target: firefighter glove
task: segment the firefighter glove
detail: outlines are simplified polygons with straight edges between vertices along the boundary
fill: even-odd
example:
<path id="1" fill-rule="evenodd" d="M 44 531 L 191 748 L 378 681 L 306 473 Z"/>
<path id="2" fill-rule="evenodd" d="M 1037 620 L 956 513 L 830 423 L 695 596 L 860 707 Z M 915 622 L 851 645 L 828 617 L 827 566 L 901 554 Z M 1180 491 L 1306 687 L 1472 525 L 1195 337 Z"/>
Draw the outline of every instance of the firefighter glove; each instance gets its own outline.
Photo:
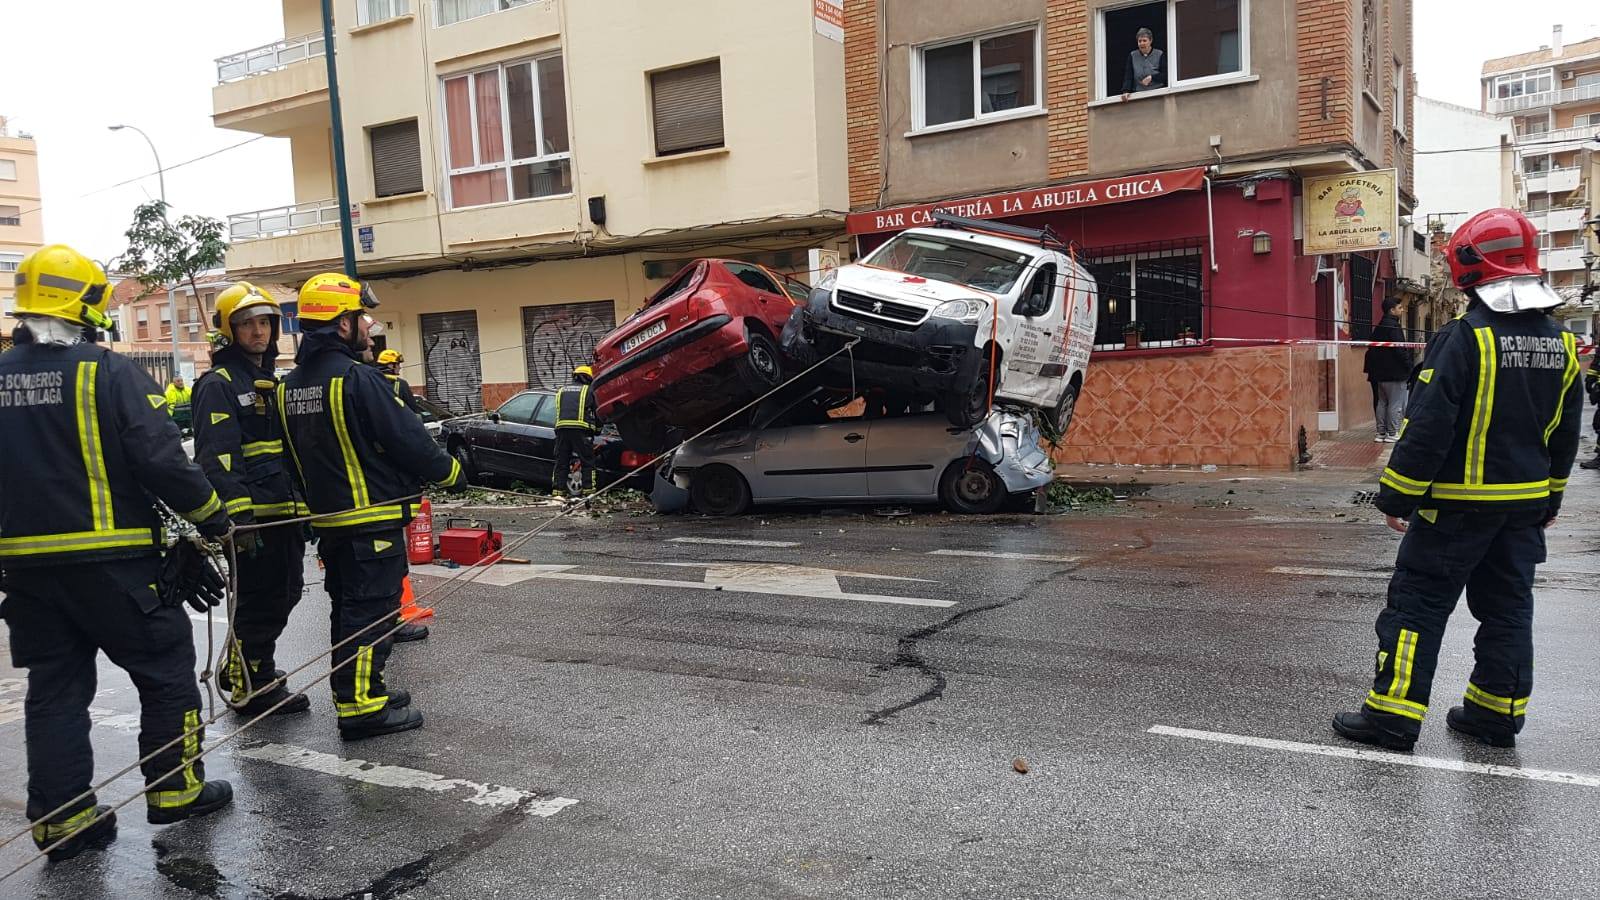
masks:
<path id="1" fill-rule="evenodd" d="M 226 582 L 209 555 L 195 541 L 181 538 L 165 554 L 157 586 L 163 605 L 176 607 L 179 603 L 185 603 L 198 612 L 203 612 L 220 605 L 226 594 Z"/>

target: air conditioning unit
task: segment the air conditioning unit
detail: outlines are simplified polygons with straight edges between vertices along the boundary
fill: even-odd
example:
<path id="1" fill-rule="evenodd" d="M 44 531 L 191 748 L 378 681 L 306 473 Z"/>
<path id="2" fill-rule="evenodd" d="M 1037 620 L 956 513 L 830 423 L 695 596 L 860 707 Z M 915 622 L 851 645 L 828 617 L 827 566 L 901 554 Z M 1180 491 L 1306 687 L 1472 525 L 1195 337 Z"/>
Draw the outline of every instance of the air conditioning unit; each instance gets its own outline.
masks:
<path id="1" fill-rule="evenodd" d="M 1574 80 L 1576 76 L 1576 72 L 1572 70 L 1562 71 L 1562 80 L 1567 81 Z"/>

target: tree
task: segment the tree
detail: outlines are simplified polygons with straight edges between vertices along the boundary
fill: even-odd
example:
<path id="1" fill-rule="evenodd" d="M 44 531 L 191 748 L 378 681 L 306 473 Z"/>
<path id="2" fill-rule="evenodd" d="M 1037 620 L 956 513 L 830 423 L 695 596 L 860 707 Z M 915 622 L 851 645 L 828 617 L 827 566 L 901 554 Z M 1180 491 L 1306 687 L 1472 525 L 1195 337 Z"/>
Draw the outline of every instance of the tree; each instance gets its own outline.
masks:
<path id="1" fill-rule="evenodd" d="M 129 248 L 115 261 L 115 267 L 131 274 L 144 286 L 146 294 L 171 284 L 187 284 L 191 290 L 203 329 L 208 321 L 208 312 L 197 286 L 198 276 L 205 271 L 222 267 L 225 261 L 224 223 L 218 219 L 187 214 L 174 222 L 167 220 L 168 205 L 160 200 L 154 200 L 136 207 L 132 225 L 125 233 Z M 175 334 L 180 324 L 174 321 L 173 328 Z"/>

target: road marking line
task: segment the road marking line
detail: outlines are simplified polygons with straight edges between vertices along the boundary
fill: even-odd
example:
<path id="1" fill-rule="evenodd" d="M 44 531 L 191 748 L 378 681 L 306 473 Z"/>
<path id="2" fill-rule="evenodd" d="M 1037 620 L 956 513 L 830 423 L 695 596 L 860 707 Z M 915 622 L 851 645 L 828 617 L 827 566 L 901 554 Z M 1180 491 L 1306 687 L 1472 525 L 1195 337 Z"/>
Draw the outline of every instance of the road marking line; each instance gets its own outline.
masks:
<path id="1" fill-rule="evenodd" d="M 1390 580 L 1393 569 L 1380 571 L 1306 567 L 1278 566 L 1269 570 L 1270 574 L 1315 577 L 1369 579 L 1372 580 Z M 1587 589 L 1592 582 L 1592 576 L 1585 577 L 1576 573 L 1560 572 L 1553 572 L 1536 576 L 1534 585 L 1557 588 Z"/>
<path id="2" fill-rule="evenodd" d="M 1409 755 L 1387 751 L 1344 747 L 1338 747 L 1157 725 L 1148 729 L 1148 733 L 1213 742 L 1404 766 L 1428 768 L 1472 774 L 1548 782 L 1587 787 L 1600 787 L 1600 776 L 1490 764 L 1482 764 L 1458 760 Z"/>
<path id="3" fill-rule="evenodd" d="M 569 565 L 529 565 L 498 563 L 473 572 L 463 573 L 463 569 L 476 567 L 464 567 L 453 569 L 432 564 L 411 566 L 409 572 L 414 575 L 423 575 L 447 580 L 459 575 L 461 579 L 479 585 L 511 586 L 531 580 L 546 571 L 564 571 L 574 567 Z"/>
<path id="4" fill-rule="evenodd" d="M 938 555 L 943 556 L 985 558 L 996 559 L 1071 563 L 1079 561 L 1082 557 L 1008 552 L 995 552 L 945 549 L 931 551 L 926 555 Z"/>
<path id="5" fill-rule="evenodd" d="M 830 586 L 806 580 L 792 579 L 787 581 L 780 579 L 721 580 L 713 578 L 713 571 L 709 566 L 706 581 L 671 580 L 583 573 L 568 571 L 548 571 L 537 573 L 534 577 L 546 579 L 711 591 L 719 591 L 824 599 L 833 599 L 941 608 L 955 606 L 956 602 L 924 598 L 842 592 L 836 581 Z M 703 567 L 695 564 L 671 564 L 689 567 Z M 840 573 L 851 577 L 856 573 Z"/>
<path id="6" fill-rule="evenodd" d="M 235 751 L 233 756 L 297 768 L 379 786 L 413 789 L 437 793 L 446 793 L 465 790 L 470 795 L 457 798 L 465 802 L 483 806 L 510 807 L 522 805 L 527 815 L 547 818 L 580 801 L 562 797 L 545 797 L 533 792 L 502 786 L 451 778 L 411 768 L 375 764 L 359 759 L 349 759 L 296 746 L 269 743 Z"/>
<path id="7" fill-rule="evenodd" d="M 701 537 L 676 537 L 669 539 L 669 542 L 687 544 L 722 545 L 770 548 L 791 548 L 801 546 L 801 542 L 739 539 L 725 539 Z"/>

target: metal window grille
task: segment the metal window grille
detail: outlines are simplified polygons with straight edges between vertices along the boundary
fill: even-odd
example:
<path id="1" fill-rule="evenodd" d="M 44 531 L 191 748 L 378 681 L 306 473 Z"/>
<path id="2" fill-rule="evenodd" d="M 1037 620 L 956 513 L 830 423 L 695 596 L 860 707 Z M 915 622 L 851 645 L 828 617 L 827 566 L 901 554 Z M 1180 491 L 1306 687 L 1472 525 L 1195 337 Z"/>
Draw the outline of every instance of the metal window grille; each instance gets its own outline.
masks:
<path id="1" fill-rule="evenodd" d="M 1206 309 L 1210 301 L 1205 275 L 1203 237 L 1171 241 L 1120 245 L 1086 249 L 1078 260 L 1096 279 L 1098 291 L 1098 314 L 1094 350 L 1125 349 L 1128 330 L 1138 330 L 1140 347 L 1176 347 L 1186 330 L 1198 338 L 1205 334 Z"/>
<path id="2" fill-rule="evenodd" d="M 724 146 L 724 138 L 720 60 L 706 62 L 655 73 L 651 76 L 656 155 L 663 156 Z"/>
<path id="3" fill-rule="evenodd" d="M 452 312 L 423 314 L 419 317 L 427 392 L 429 397 L 457 414 L 482 411 L 482 365 L 476 311 Z"/>
<path id="4" fill-rule="evenodd" d="M 1374 282 L 1376 267 L 1374 261 L 1364 256 L 1353 255 L 1349 258 L 1351 279 L 1350 292 L 1351 299 L 1350 318 L 1351 339 L 1356 340 L 1367 340 L 1372 333 L 1375 286 Z"/>
<path id="5" fill-rule="evenodd" d="M 592 363 L 596 344 L 616 326 L 614 302 L 607 300 L 524 307 L 522 311 L 524 349 L 529 388 L 553 391 L 568 383 L 574 367 Z"/>
<path id="6" fill-rule="evenodd" d="M 417 120 L 413 119 L 372 128 L 369 133 L 375 197 L 387 197 L 420 192 L 424 189 L 420 158 L 420 144 Z"/>

